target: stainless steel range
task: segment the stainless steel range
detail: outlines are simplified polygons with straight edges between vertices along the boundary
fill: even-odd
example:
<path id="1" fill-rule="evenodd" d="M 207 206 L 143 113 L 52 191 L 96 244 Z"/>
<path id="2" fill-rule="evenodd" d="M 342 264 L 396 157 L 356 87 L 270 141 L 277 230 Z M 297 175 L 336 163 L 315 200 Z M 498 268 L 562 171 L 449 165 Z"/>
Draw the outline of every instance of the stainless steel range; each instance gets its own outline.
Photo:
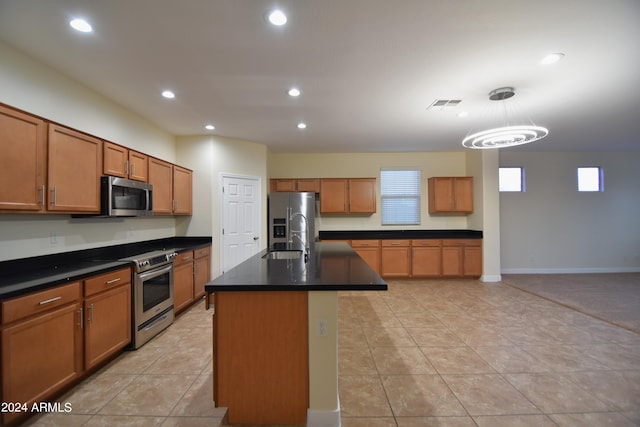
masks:
<path id="1" fill-rule="evenodd" d="M 157 334 L 173 323 L 174 317 L 174 274 L 173 263 L 178 254 L 174 251 L 154 251 L 122 259 L 122 261 L 129 261 L 134 263 L 133 304 L 133 348 L 137 349 L 147 342 Z"/>

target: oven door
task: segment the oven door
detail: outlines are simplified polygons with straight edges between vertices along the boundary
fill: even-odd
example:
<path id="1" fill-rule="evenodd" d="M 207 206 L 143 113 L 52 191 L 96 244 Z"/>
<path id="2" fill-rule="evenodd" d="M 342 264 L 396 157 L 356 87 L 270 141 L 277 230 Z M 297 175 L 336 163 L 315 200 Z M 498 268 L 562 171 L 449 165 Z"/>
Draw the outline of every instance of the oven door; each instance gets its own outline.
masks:
<path id="1" fill-rule="evenodd" d="M 137 326 L 151 319 L 168 308 L 173 306 L 174 300 L 174 280 L 173 263 L 160 268 L 142 273 L 136 275 L 135 298 L 135 321 Z"/>

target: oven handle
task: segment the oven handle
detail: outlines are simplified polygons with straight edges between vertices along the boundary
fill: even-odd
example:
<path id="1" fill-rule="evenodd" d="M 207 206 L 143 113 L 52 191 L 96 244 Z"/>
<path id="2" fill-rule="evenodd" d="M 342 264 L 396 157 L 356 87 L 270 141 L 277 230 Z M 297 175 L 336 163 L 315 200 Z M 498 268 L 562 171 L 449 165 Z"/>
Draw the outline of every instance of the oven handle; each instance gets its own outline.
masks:
<path id="1" fill-rule="evenodd" d="M 159 325 L 162 321 L 166 320 L 168 316 L 169 315 L 165 314 L 164 315 L 156 319 L 150 324 L 146 326 L 143 330 L 144 331 L 148 331 Z"/>
<path id="2" fill-rule="evenodd" d="M 138 278 L 142 281 L 154 278 L 155 277 L 165 274 L 173 270 L 173 263 L 170 264 L 165 266 L 158 269 L 153 270 L 146 272 L 138 274 Z"/>

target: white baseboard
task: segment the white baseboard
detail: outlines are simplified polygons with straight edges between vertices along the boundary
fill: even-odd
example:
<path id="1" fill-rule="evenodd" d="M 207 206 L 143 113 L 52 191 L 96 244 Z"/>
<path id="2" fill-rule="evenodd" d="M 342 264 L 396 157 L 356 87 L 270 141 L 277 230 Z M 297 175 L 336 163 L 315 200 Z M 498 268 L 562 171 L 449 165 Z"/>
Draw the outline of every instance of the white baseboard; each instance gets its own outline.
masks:
<path id="1" fill-rule="evenodd" d="M 501 275 L 482 275 L 480 279 L 480 281 L 485 282 L 500 282 L 502 279 Z"/>
<path id="2" fill-rule="evenodd" d="M 307 420 L 306 427 L 341 427 L 341 422 L 340 409 L 339 407 L 334 410 L 319 410 L 307 409 Z"/>
<path id="3" fill-rule="evenodd" d="M 541 268 L 505 269 L 501 270 L 501 274 L 572 274 L 605 273 L 633 273 L 640 272 L 640 267 L 613 267 L 609 268 Z"/>

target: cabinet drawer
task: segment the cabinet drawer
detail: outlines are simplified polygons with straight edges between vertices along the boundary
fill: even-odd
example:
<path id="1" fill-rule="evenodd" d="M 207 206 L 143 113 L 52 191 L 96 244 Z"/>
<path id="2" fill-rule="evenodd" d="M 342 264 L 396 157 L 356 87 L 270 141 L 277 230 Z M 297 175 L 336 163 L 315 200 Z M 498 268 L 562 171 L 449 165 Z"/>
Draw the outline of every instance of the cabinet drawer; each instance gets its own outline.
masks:
<path id="1" fill-rule="evenodd" d="M 351 242 L 351 246 L 355 248 L 366 247 L 373 247 L 378 248 L 380 245 L 380 240 L 352 240 Z"/>
<path id="2" fill-rule="evenodd" d="M 193 260 L 194 256 L 194 251 L 185 251 L 187 252 L 182 252 L 178 254 L 174 262 L 174 265 L 179 265 Z"/>
<path id="3" fill-rule="evenodd" d="M 89 296 L 105 290 L 110 289 L 116 286 L 131 282 L 131 272 L 130 268 L 125 268 L 123 269 L 114 271 L 99 275 L 85 280 L 84 293 L 85 296 Z"/>
<path id="4" fill-rule="evenodd" d="M 196 249 L 194 252 L 194 258 L 199 258 L 207 256 L 210 254 L 210 247 L 208 246 L 204 248 Z"/>
<path id="5" fill-rule="evenodd" d="M 481 246 L 482 244 L 482 240 L 480 239 L 443 239 L 442 241 L 442 245 L 445 246 Z"/>
<path id="6" fill-rule="evenodd" d="M 37 292 L 5 301 L 2 304 L 2 323 L 8 323 L 59 307 L 69 303 L 74 302 L 80 299 L 80 282 L 74 282 L 69 284 Z"/>
<path id="7" fill-rule="evenodd" d="M 388 240 L 382 240 L 382 246 L 385 247 L 406 247 L 410 246 L 411 242 L 410 240 L 398 240 L 390 239 Z"/>
<path id="8" fill-rule="evenodd" d="M 439 239 L 417 239 L 411 241 L 411 246 L 416 247 L 437 247 L 441 246 L 441 240 Z"/>

